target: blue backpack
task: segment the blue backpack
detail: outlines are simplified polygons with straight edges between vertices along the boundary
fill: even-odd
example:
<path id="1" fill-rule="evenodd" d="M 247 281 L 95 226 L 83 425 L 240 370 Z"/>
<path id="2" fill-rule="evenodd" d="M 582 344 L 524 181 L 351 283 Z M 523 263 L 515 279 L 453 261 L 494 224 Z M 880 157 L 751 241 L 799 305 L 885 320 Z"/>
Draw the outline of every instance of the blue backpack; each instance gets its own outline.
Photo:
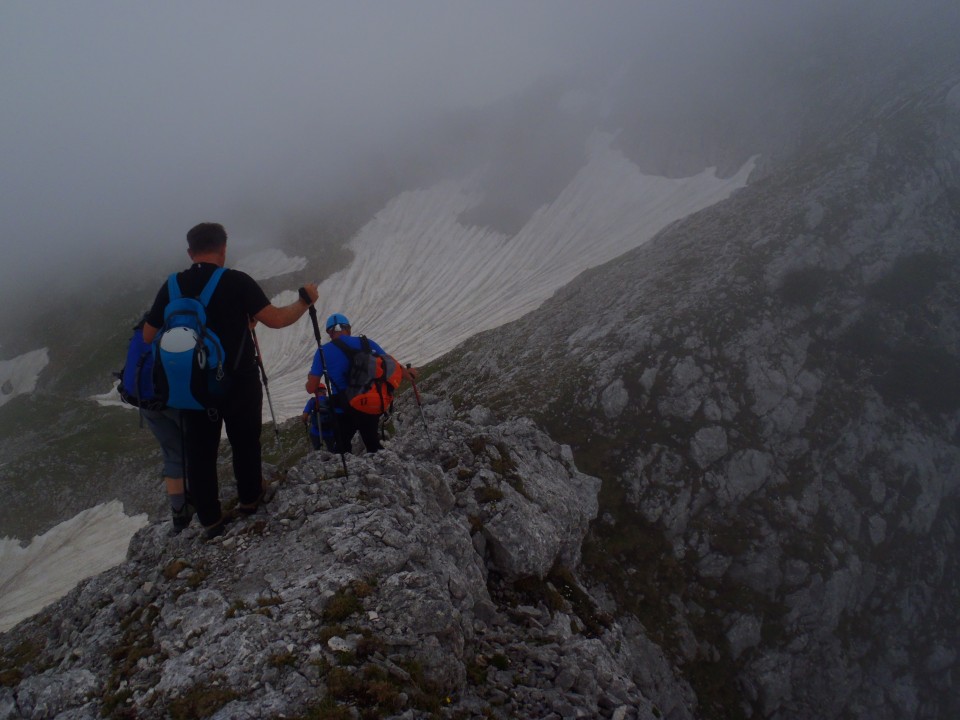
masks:
<path id="1" fill-rule="evenodd" d="M 332 437 L 334 433 L 335 421 L 332 408 L 330 404 L 329 397 L 321 397 L 318 405 L 318 400 L 316 396 L 313 396 L 308 403 L 310 418 L 310 433 L 316 436 L 328 437 Z"/>
<path id="2" fill-rule="evenodd" d="M 225 353 L 219 337 L 206 325 L 206 308 L 226 268 L 217 268 L 197 298 L 183 297 L 174 272 L 168 279 L 169 301 L 164 311 L 164 323 L 154 342 L 154 383 L 158 397 L 162 398 L 168 407 L 187 410 L 197 410 L 216 407 L 226 390 Z"/>
<path id="3" fill-rule="evenodd" d="M 129 341 L 126 359 L 123 369 L 114 375 L 120 380 L 117 387 L 118 393 L 123 401 L 136 407 L 151 410 L 162 410 L 166 405 L 156 394 L 153 381 L 154 357 L 152 346 L 143 341 L 143 321 L 134 328 L 134 333 Z"/>

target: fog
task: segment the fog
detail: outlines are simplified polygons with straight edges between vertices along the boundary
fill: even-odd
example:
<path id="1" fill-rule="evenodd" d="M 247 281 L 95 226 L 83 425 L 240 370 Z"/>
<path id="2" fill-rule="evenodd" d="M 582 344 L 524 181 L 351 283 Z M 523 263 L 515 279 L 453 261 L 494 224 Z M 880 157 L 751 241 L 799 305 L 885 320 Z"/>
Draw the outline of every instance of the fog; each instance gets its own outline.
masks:
<path id="1" fill-rule="evenodd" d="M 140 248 L 161 243 L 176 247 L 176 261 L 182 260 L 184 231 L 204 218 L 226 222 L 234 237 L 269 232 L 289 209 L 315 201 L 357 173 L 353 163 L 379 146 L 389 147 L 430 116 L 465 106 L 480 106 L 517 91 L 544 74 L 585 60 L 595 46 L 624 41 L 624 28 L 593 21 L 587 8 L 549 3 L 456 3 L 178 2 L 158 4 L 96 1 L 81 3 L 4 3 L 0 9 L 0 91 L 3 95 L 0 164 L 3 168 L 2 229 L 4 287 L 52 262 L 58 270 L 136 256 Z M 611 6 L 620 16 L 635 14 L 626 7 Z"/>
<path id="2" fill-rule="evenodd" d="M 611 111 L 602 91 L 628 68 L 641 68 L 634 97 L 647 107 L 620 108 L 618 112 L 642 114 L 683 97 L 684 87 L 704 84 L 704 73 L 748 48 L 751 68 L 786 42 L 798 53 L 811 29 L 836 27 L 838 17 L 849 27 L 863 6 L 892 28 L 903 26 L 888 18 L 898 3 L 811 0 L 801 3 L 742 0 L 584 3 L 555 1 L 413 2 L 197 2 L 135 3 L 92 0 L 83 3 L 10 1 L 0 5 L 0 166 L 3 170 L 0 197 L 0 291 L 4 298 L 51 282 L 58 287 L 135 263 L 164 263 L 159 276 L 183 261 L 185 230 L 203 219 L 223 222 L 235 240 L 270 245 L 288 218 L 325 202 L 380 171 L 377 163 L 445 114 L 471 112 L 516 95 L 548 77 L 589 78 L 594 92 L 587 101 L 598 118 Z M 902 13 L 914 18 L 916 4 Z"/>

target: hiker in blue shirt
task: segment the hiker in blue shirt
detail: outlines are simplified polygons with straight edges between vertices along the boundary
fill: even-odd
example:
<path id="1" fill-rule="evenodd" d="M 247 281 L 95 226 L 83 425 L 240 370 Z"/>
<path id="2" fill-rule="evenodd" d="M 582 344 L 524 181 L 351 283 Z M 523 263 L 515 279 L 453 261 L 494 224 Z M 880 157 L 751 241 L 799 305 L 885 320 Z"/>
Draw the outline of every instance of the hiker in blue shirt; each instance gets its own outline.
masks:
<path id="1" fill-rule="evenodd" d="M 304 424 L 308 429 L 309 438 L 314 449 L 319 450 L 324 447 L 331 452 L 335 452 L 335 434 L 332 413 L 327 392 L 326 386 L 320 383 L 316 394 L 309 399 L 303 411 L 302 420 Z"/>
<path id="2" fill-rule="evenodd" d="M 324 375 L 323 361 L 326 362 L 326 373 L 330 386 L 331 404 L 335 411 L 336 453 L 350 453 L 353 438 L 358 431 L 367 451 L 375 452 L 382 448 L 379 436 L 379 415 L 360 412 L 349 406 L 342 392 L 348 385 L 351 358 L 333 342 L 339 340 L 355 350 L 360 350 L 365 339 L 374 354 L 386 356 L 386 352 L 373 340 L 352 336 L 350 320 L 340 312 L 327 317 L 326 331 L 332 341 L 326 343 L 316 351 L 306 385 L 307 392 L 313 394 L 320 385 Z M 417 368 L 402 368 L 403 378 L 416 380 L 418 373 Z"/>

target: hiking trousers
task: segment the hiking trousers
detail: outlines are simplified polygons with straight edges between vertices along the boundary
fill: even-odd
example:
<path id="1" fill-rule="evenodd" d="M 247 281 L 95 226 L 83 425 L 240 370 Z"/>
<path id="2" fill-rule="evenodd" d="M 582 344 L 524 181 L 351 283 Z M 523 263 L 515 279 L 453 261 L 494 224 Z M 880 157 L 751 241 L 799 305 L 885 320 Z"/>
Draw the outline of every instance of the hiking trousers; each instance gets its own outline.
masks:
<path id="1" fill-rule="evenodd" d="M 181 431 L 180 411 L 170 408 L 162 410 L 141 409 L 142 415 L 152 433 L 159 444 L 163 458 L 162 477 L 183 478 L 184 474 L 183 449 L 184 442 Z"/>
<path id="2" fill-rule="evenodd" d="M 217 411 L 183 411 L 186 440 L 185 444 L 188 479 L 191 499 L 201 523 L 205 526 L 214 525 L 221 517 L 217 471 L 217 463 L 221 434 L 224 427 L 232 450 L 233 470 L 237 488 L 238 502 L 248 504 L 255 503 L 259 499 L 262 489 L 261 450 L 260 438 L 262 422 L 262 388 L 255 367 L 253 371 L 234 377 L 228 394 Z"/>
<path id="3" fill-rule="evenodd" d="M 320 450 L 325 448 L 331 452 L 336 452 L 336 446 L 334 434 L 325 434 L 321 437 L 311 433 L 309 436 L 311 444 L 314 450 Z"/>
<path id="4" fill-rule="evenodd" d="M 367 452 L 376 452 L 382 448 L 379 437 L 379 415 L 363 413 L 347 406 L 343 412 L 337 414 L 338 443 L 336 452 L 351 453 L 352 440 L 355 434 L 359 432 Z"/>

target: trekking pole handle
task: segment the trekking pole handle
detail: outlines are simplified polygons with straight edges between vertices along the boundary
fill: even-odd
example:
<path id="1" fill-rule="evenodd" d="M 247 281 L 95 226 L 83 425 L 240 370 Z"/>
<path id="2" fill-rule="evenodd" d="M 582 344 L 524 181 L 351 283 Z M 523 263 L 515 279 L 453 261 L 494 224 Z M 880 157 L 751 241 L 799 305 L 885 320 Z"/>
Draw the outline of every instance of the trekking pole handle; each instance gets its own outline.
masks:
<path id="1" fill-rule="evenodd" d="M 298 290 L 298 294 L 300 299 L 310 308 L 312 308 L 313 304 L 307 291 L 305 287 L 301 286 Z"/>
<path id="2" fill-rule="evenodd" d="M 417 387 L 415 380 L 411 379 L 411 384 L 413 388 L 418 406 L 421 404 L 421 400 L 419 390 Z M 407 363 L 405 367 L 409 370 L 412 366 L 411 363 Z"/>

